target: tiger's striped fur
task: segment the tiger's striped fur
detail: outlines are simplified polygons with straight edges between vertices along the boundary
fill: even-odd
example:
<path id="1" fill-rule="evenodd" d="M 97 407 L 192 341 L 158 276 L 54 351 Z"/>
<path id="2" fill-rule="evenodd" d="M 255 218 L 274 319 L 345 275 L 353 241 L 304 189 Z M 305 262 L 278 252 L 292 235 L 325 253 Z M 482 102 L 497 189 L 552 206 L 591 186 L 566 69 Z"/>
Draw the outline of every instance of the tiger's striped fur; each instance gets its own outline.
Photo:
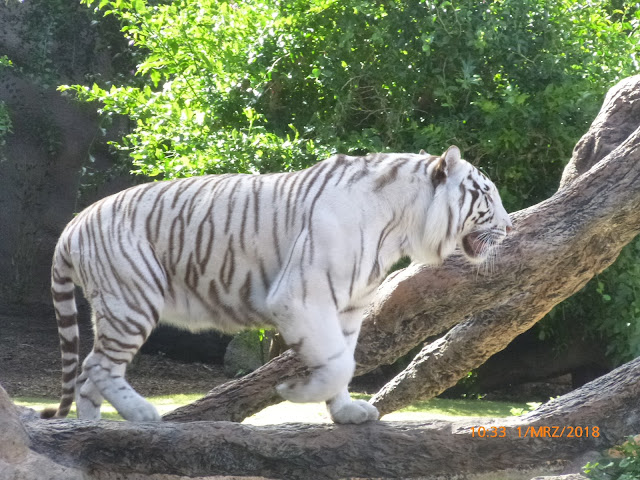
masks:
<path id="1" fill-rule="evenodd" d="M 77 215 L 64 230 L 55 249 L 52 271 L 52 291 L 61 344 L 63 371 L 63 394 L 55 417 L 66 417 L 76 394 L 78 417 L 97 420 L 104 397 L 128 420 L 145 421 L 161 419 L 154 407 L 132 389 L 124 378 L 125 368 L 160 320 L 194 331 L 212 328 L 232 332 L 245 327 L 275 326 L 312 371 L 308 379 L 278 386 L 281 397 L 297 402 L 326 401 L 333 420 L 340 423 L 358 423 L 377 418 L 377 410 L 365 401 L 351 401 L 346 389 L 355 369 L 353 354 L 364 311 L 389 267 L 405 254 L 422 263 L 438 264 L 459 246 L 472 261 L 481 261 L 512 227 L 494 184 L 451 148 L 440 157 L 423 154 L 376 154 L 365 157 L 338 155 L 297 173 L 207 176 L 140 185 L 98 201 Z M 74 285 L 81 286 L 92 308 L 95 342 L 78 378 L 78 337 Z"/>

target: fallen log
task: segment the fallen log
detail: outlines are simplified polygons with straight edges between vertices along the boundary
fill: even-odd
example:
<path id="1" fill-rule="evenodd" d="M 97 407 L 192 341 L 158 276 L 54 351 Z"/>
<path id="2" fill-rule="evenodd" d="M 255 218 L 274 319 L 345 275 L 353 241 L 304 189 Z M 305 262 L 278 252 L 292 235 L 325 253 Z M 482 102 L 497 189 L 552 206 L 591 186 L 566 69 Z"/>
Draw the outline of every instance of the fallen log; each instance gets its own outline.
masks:
<path id="1" fill-rule="evenodd" d="M 100 478 L 105 472 L 126 479 L 145 474 L 196 476 L 223 475 L 259 476 L 288 479 L 387 478 L 413 478 L 434 479 L 449 475 L 465 475 L 526 469 L 569 461 L 588 450 L 602 450 L 640 430 L 640 358 L 629 363 L 569 394 L 559 398 L 524 416 L 505 419 L 461 419 L 450 421 L 438 420 L 419 422 L 371 422 L 363 425 L 305 424 L 286 424 L 260 427 L 228 422 L 159 423 L 95 422 L 72 420 L 32 420 L 23 422 L 31 451 L 64 467 L 91 474 L 90 478 Z M 0 423 L 7 422 L 8 410 L 0 408 Z M 4 391 L 0 389 L 0 405 L 9 400 Z M 18 464 L 23 457 L 13 456 L 8 460 Z"/>

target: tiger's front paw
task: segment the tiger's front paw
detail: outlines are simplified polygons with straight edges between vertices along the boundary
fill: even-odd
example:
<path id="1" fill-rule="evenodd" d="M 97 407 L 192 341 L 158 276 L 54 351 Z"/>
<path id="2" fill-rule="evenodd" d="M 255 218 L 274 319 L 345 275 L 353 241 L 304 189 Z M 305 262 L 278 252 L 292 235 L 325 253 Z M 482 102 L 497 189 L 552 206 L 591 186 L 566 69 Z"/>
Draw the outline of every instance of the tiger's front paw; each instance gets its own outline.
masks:
<path id="1" fill-rule="evenodd" d="M 335 423 L 342 424 L 358 424 L 370 421 L 377 420 L 379 417 L 379 413 L 376 407 L 372 405 L 368 402 L 363 400 L 353 400 L 347 403 L 338 403 L 329 405 L 329 412 L 332 419 Z"/>

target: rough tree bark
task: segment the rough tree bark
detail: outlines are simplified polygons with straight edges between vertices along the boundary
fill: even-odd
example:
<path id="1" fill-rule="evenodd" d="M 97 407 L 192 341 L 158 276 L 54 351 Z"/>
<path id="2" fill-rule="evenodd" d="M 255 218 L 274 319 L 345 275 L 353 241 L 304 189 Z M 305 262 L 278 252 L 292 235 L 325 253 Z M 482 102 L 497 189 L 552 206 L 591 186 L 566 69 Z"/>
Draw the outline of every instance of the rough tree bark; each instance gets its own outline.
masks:
<path id="1" fill-rule="evenodd" d="M 172 475 L 196 476 L 223 475 L 261 476 L 286 479 L 403 478 L 440 479 L 444 476 L 461 475 L 465 478 L 492 478 L 490 472 L 515 473 L 508 478 L 523 478 L 521 470 L 535 471 L 535 467 L 546 464 L 545 472 L 553 471 L 548 462 L 554 459 L 559 467 L 586 451 L 605 448 L 640 429 L 640 358 L 567 395 L 551 402 L 525 416 L 493 421 L 485 419 L 460 419 L 456 421 L 402 422 L 377 422 L 356 426 L 287 424 L 265 427 L 257 427 L 228 422 L 156 423 L 100 422 L 31 419 L 20 423 L 17 410 L 11 406 L 4 390 L 0 391 L 0 477 L 29 480 L 79 478 L 95 480 L 119 478 L 149 478 L 143 475 L 163 474 L 153 480 L 168 479 Z"/>
<path id="2" fill-rule="evenodd" d="M 589 130 L 576 146 L 572 159 L 565 170 L 559 191 L 548 200 L 512 215 L 516 230 L 503 245 L 490 273 L 472 267 L 460 257 L 452 257 L 437 269 L 413 265 L 389 277 L 381 286 L 365 318 L 356 353 L 359 373 L 364 373 L 382 364 L 391 363 L 427 338 L 449 331 L 446 335 L 424 347 L 411 364 L 371 400 L 384 414 L 406 405 L 418 398 L 432 397 L 453 385 L 465 374 L 508 345 L 511 340 L 534 324 L 555 305 L 580 289 L 586 282 L 613 262 L 622 248 L 640 232 L 640 75 L 624 80 L 609 91 L 599 114 Z M 168 415 L 166 419 L 178 421 L 214 419 L 221 420 L 238 420 L 277 400 L 273 388 L 287 372 L 298 375 L 304 371 L 294 355 L 290 353 L 271 362 L 250 376 L 213 391 L 197 403 Z M 239 395 L 244 400 L 239 404 L 233 402 Z"/>

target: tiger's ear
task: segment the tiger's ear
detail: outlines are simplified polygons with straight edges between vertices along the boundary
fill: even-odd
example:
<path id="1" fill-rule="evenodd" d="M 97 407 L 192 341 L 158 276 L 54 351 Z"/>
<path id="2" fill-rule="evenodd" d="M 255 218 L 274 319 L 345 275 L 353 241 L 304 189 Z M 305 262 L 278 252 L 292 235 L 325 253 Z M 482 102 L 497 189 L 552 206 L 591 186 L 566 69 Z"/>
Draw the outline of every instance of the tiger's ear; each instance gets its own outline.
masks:
<path id="1" fill-rule="evenodd" d="M 450 146 L 447 150 L 438 160 L 432 173 L 432 181 L 435 189 L 440 184 L 445 182 L 450 173 L 461 158 L 460 151 L 457 146 Z"/>
<path id="2" fill-rule="evenodd" d="M 427 152 L 423 149 L 422 148 L 419 152 L 419 155 L 427 155 Z"/>

